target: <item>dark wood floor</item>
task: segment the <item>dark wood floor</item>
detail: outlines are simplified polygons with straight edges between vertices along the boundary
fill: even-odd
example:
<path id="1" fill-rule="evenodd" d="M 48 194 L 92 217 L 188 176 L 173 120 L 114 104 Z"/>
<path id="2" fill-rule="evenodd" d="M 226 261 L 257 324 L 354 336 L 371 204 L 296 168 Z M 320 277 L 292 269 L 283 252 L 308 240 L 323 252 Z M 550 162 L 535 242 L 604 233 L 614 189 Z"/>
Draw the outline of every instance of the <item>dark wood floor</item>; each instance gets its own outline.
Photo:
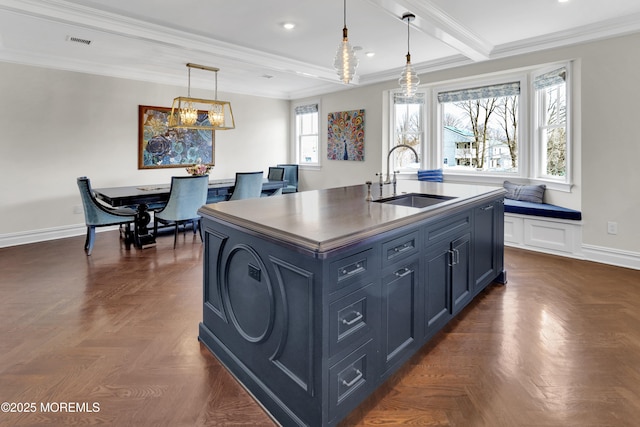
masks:
<path id="1" fill-rule="evenodd" d="M 98 233 L 92 257 L 85 257 L 82 237 L 0 249 L 0 402 L 13 402 L 11 409 L 24 409 L 25 404 L 36 403 L 36 413 L 0 412 L 1 426 L 94 424 L 134 426 L 271 426 L 275 424 L 197 340 L 198 324 L 201 319 L 202 244 L 191 232 L 180 238 L 176 251 L 172 249 L 172 236 L 160 237 L 157 248 L 127 251 L 119 245 L 117 232 Z M 509 281 L 508 286 L 492 285 L 397 374 L 346 419 L 342 425 L 489 426 L 640 426 L 640 271 L 509 249 L 504 254 Z M 67 402 L 77 403 L 74 412 L 44 412 L 41 404 L 58 411 Z"/>

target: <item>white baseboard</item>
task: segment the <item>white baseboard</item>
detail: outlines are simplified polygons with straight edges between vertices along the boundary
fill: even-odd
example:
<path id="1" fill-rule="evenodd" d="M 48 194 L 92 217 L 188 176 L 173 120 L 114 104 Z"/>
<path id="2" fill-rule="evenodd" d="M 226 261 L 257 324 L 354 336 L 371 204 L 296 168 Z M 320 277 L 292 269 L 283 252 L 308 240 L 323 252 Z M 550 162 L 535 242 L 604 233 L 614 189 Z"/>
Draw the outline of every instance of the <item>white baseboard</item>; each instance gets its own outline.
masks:
<path id="1" fill-rule="evenodd" d="M 592 245 L 588 245 L 584 244 L 583 249 L 585 259 L 596 262 L 634 269 L 640 270 L 640 253 L 609 248 Z"/>
<path id="2" fill-rule="evenodd" d="M 86 224 L 77 224 L 75 225 L 65 226 L 21 232 L 0 235 L 0 248 L 34 243 L 71 237 L 82 235 L 86 235 Z M 118 229 L 117 225 L 112 227 L 104 227 L 96 228 L 96 232 L 100 232 Z"/>
<path id="3" fill-rule="evenodd" d="M 504 236 L 505 246 L 513 247 L 555 255 L 591 261 L 623 267 L 640 270 L 640 253 L 632 252 L 609 248 L 582 244 L 582 222 L 578 221 L 549 218 L 508 213 L 505 213 Z"/>

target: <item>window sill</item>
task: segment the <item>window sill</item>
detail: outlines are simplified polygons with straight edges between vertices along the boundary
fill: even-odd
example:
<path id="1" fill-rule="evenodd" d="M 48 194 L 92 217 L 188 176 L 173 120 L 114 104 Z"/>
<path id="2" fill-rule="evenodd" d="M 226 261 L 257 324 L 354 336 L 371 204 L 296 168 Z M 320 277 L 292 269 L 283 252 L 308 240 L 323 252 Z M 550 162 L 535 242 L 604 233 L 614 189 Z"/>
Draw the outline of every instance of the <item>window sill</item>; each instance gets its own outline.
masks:
<path id="1" fill-rule="evenodd" d="M 573 183 L 561 183 L 561 182 L 529 178 L 524 178 L 519 176 L 499 175 L 490 175 L 486 174 L 480 175 L 474 175 L 454 173 L 447 173 L 445 169 L 444 174 L 444 182 L 454 182 L 470 184 L 477 184 L 502 186 L 504 181 L 512 181 L 516 183 L 529 184 L 545 184 L 547 189 L 562 192 L 570 193 L 573 186 Z"/>

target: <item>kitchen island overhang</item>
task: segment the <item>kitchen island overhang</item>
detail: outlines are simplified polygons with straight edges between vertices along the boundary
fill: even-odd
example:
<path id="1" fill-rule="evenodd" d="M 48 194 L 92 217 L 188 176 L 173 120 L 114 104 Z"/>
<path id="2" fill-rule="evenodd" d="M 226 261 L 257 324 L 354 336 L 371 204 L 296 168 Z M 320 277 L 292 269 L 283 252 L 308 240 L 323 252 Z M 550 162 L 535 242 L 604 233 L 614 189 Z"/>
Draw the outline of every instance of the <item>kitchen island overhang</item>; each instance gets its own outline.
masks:
<path id="1" fill-rule="evenodd" d="M 427 194 L 451 198 L 426 208 L 380 203 L 374 200 L 393 197 L 391 185 L 372 188 L 374 201 L 366 202 L 366 185 L 343 187 L 203 206 L 200 211 L 205 239 L 203 314 L 199 338 L 278 422 L 284 425 L 334 426 L 358 405 L 492 281 L 505 282 L 503 266 L 503 188 L 413 181 L 398 181 L 397 194 Z"/>

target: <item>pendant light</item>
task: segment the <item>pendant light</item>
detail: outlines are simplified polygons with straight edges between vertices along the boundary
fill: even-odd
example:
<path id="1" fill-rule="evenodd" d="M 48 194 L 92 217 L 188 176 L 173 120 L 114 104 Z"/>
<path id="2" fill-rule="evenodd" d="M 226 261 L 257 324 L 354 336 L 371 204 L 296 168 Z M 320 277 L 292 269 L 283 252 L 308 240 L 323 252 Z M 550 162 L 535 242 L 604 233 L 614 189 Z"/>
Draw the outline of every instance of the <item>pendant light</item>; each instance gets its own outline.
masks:
<path id="1" fill-rule="evenodd" d="M 344 0 L 344 18 L 343 37 L 342 41 L 338 47 L 334 62 L 334 66 L 341 81 L 346 84 L 350 83 L 355 74 L 355 70 L 358 64 L 358 60 L 353 49 L 348 40 L 348 32 L 346 24 L 346 0 Z"/>
<path id="2" fill-rule="evenodd" d="M 173 102 L 171 113 L 169 117 L 169 128 L 178 128 L 208 130 L 226 130 L 236 128 L 230 103 L 227 101 L 219 101 L 217 98 L 217 78 L 218 68 L 200 65 L 191 63 L 186 64 L 189 70 L 188 91 L 188 97 L 176 97 Z M 214 100 L 197 98 L 192 98 L 190 92 L 190 82 L 191 68 L 195 68 L 207 71 L 211 71 L 215 73 L 215 87 Z"/>
<path id="3" fill-rule="evenodd" d="M 402 17 L 402 21 L 407 20 L 407 46 L 406 64 L 399 79 L 399 83 L 403 91 L 403 94 L 407 97 L 412 97 L 416 94 L 417 87 L 420 81 L 416 73 L 413 69 L 411 63 L 411 58 L 409 46 L 409 38 L 410 22 L 415 19 L 415 15 L 411 13 L 405 13 Z"/>

